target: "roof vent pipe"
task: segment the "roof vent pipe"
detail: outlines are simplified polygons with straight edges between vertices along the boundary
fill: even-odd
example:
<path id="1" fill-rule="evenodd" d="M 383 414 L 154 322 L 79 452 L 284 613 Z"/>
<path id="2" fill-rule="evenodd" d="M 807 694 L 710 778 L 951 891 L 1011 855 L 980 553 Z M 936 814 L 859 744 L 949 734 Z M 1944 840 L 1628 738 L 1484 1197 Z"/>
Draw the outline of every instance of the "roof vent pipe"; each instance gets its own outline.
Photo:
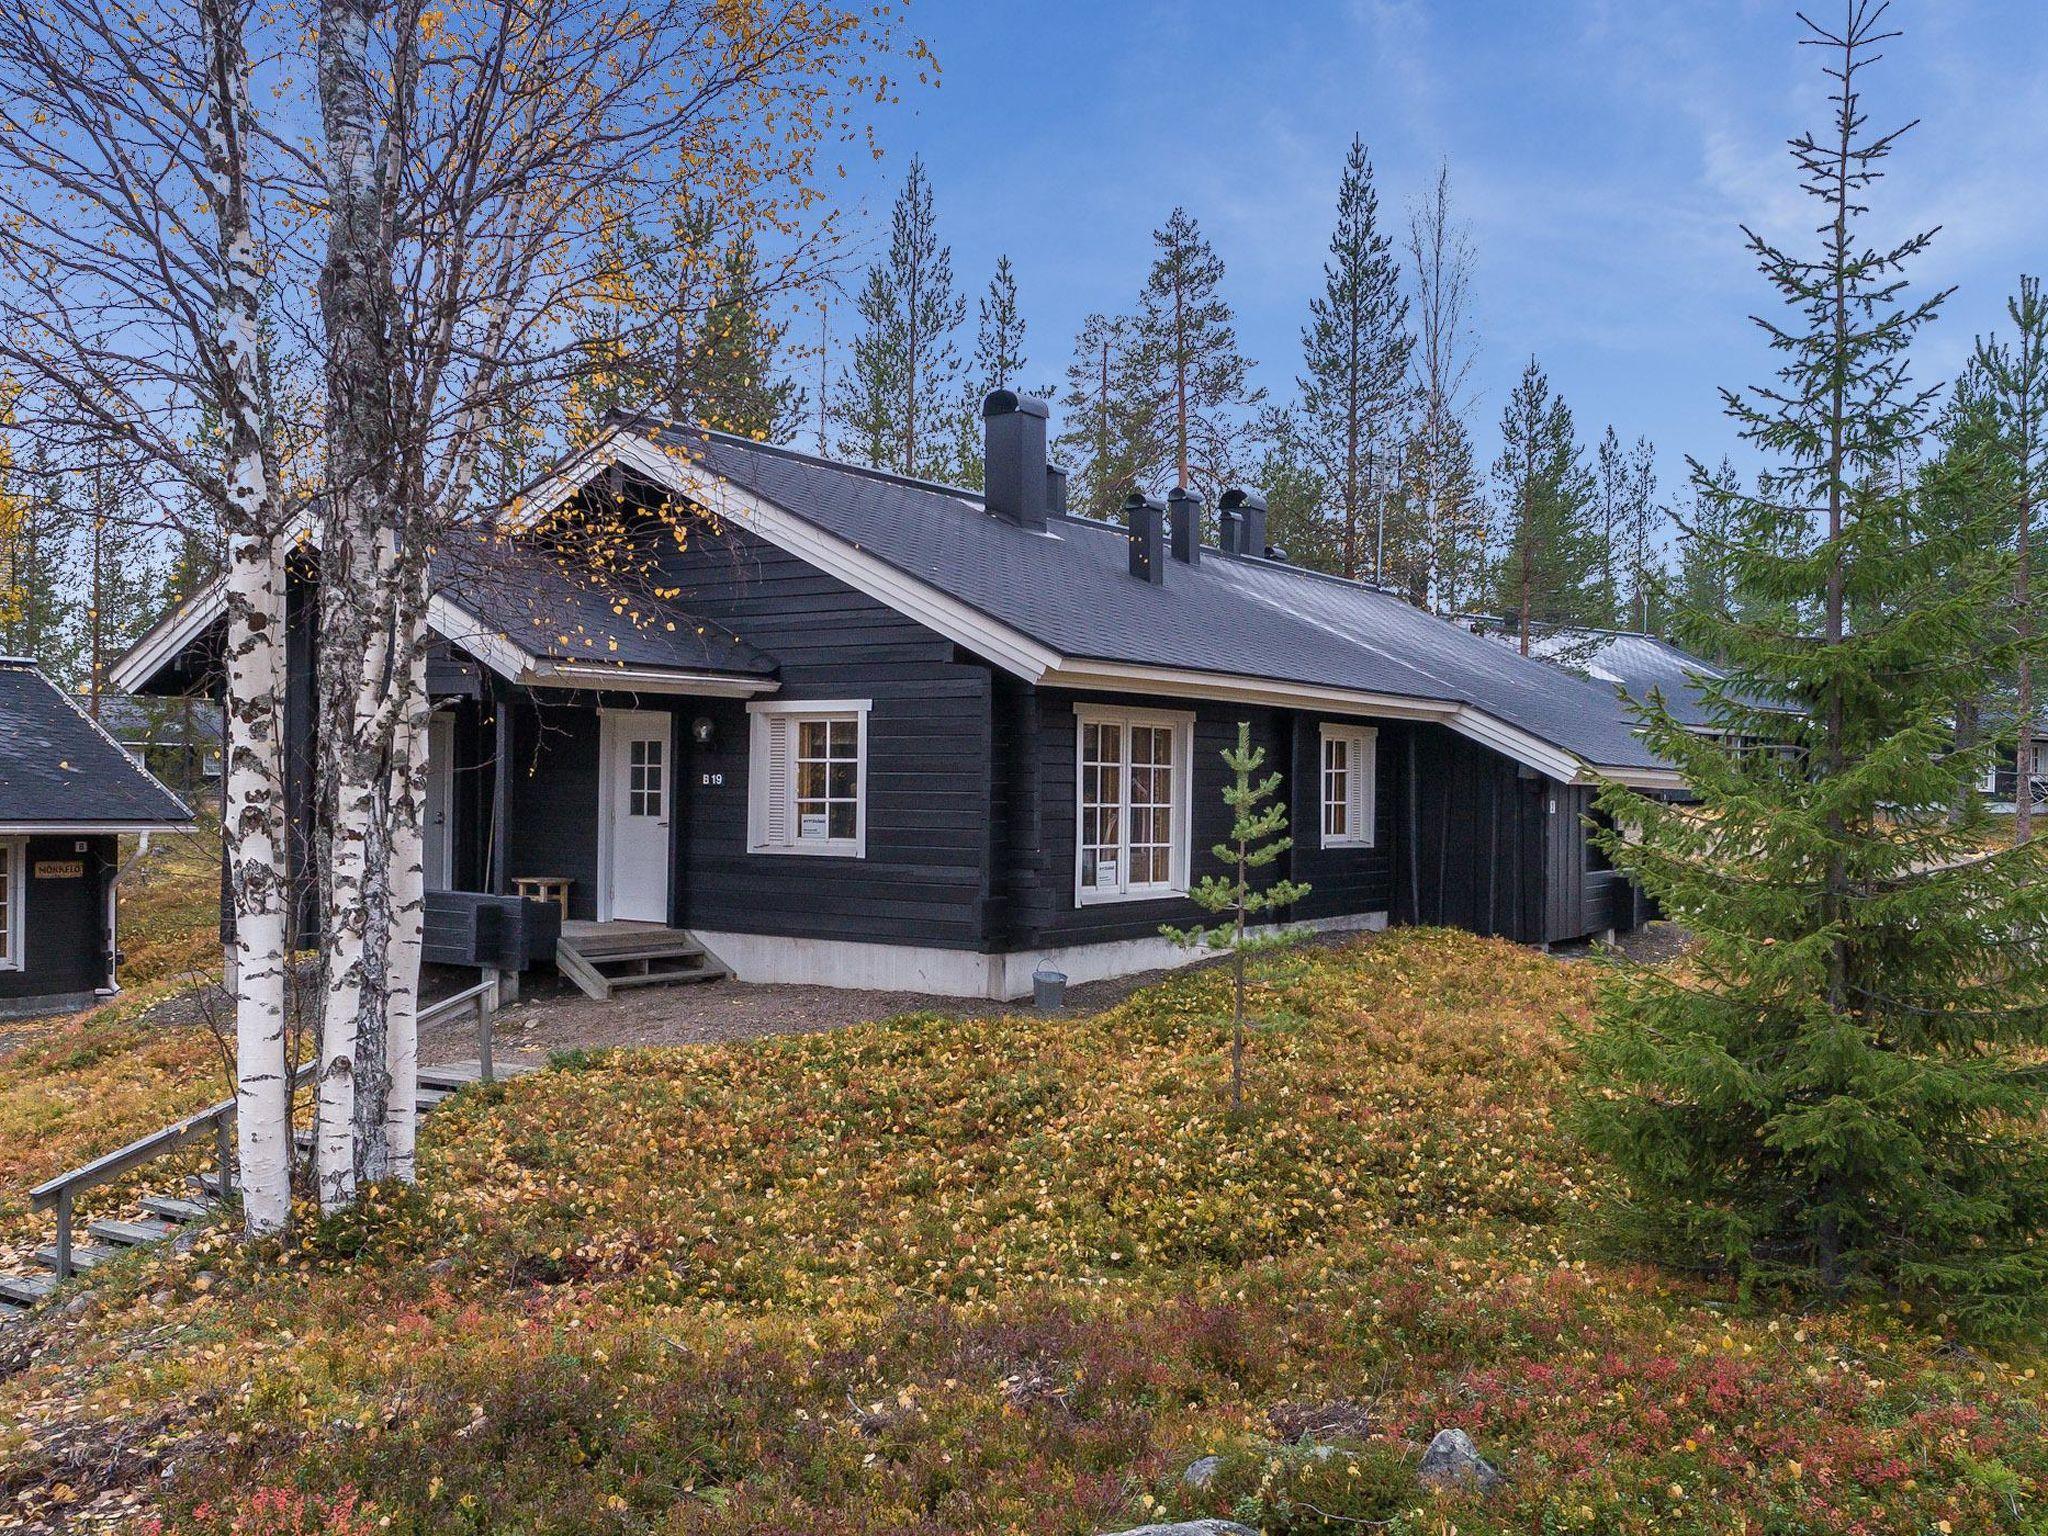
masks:
<path id="1" fill-rule="evenodd" d="M 1224 553 L 1237 554 L 1242 552 L 1242 535 L 1243 521 L 1241 513 L 1219 500 L 1218 523 L 1218 549 Z"/>
<path id="2" fill-rule="evenodd" d="M 1258 491 L 1232 487 L 1219 498 L 1219 506 L 1226 517 L 1234 512 L 1239 520 L 1235 552 L 1264 558 L 1267 550 L 1267 501 Z"/>
<path id="3" fill-rule="evenodd" d="M 1000 388 L 988 394 L 982 406 L 984 433 L 984 498 L 988 510 L 1009 523 L 1034 531 L 1043 531 L 1046 525 L 1048 480 L 1047 433 L 1048 406 L 1043 401 Z"/>
<path id="4" fill-rule="evenodd" d="M 1129 543 L 1129 567 L 1131 575 L 1154 585 L 1164 585 L 1166 557 L 1163 504 L 1133 491 L 1124 504 Z"/>
<path id="5" fill-rule="evenodd" d="M 1172 558 L 1191 565 L 1199 563 L 1201 551 L 1201 531 L 1200 524 L 1201 502 L 1184 487 L 1176 486 L 1167 496 L 1167 520 Z"/>

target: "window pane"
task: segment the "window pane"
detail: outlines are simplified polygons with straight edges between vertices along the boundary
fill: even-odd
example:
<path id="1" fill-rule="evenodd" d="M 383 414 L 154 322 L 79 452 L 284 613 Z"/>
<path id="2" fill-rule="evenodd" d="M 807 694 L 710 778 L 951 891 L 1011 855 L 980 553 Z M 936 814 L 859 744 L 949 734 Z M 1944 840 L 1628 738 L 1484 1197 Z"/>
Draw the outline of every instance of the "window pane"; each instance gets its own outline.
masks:
<path id="1" fill-rule="evenodd" d="M 836 839 L 852 839 L 856 833 L 856 807 L 851 801 L 834 801 L 830 803 L 828 818 L 829 835 Z"/>
<path id="2" fill-rule="evenodd" d="M 830 754 L 833 758 L 851 761 L 858 757 L 858 732 L 856 722 L 848 720 L 836 720 L 829 723 L 829 736 Z"/>
<path id="3" fill-rule="evenodd" d="M 852 799 L 857 795 L 858 783 L 858 770 L 856 762 L 833 762 L 828 769 L 828 793 L 835 798 Z"/>
<path id="4" fill-rule="evenodd" d="M 822 759 L 826 754 L 828 739 L 828 724 L 822 721 L 807 720 L 800 722 L 798 736 L 798 754 L 800 758 Z"/>

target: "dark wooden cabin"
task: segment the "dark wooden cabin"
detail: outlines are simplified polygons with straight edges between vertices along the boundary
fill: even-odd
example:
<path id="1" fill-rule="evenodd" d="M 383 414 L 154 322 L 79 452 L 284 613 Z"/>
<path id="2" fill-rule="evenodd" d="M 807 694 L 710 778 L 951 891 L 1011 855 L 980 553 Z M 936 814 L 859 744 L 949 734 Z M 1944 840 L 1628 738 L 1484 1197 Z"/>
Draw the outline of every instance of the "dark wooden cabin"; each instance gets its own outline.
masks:
<path id="1" fill-rule="evenodd" d="M 1313 886 L 1289 920 L 1334 928 L 1441 922 L 1540 945 L 1633 926 L 1635 894 L 1591 849 L 1586 820 L 1601 780 L 1672 790 L 1677 776 L 1644 748 L 1610 689 L 1514 654 L 1372 588 L 1293 567 L 1267 548 L 1260 497 L 1227 493 L 1205 543 L 1197 502 L 1135 503 L 1122 526 L 1067 515 L 1062 472 L 1047 465 L 1045 407 L 1001 391 L 986 406 L 986 494 L 904 479 L 725 436 L 624 423 L 560 472 L 556 491 L 523 507 L 518 538 L 447 552 L 437 573 L 428 851 L 430 949 L 462 892 L 560 899 L 568 970 L 633 924 L 659 930 L 741 977 L 1011 998 L 1048 962 L 1078 980 L 1175 963 L 1159 927 L 1198 916 L 1185 894 L 1228 825 L 1220 754 L 1244 721 L 1286 783 L 1296 847 L 1279 870 Z M 141 643 L 115 674 L 120 687 L 174 693 L 207 688 L 220 604 L 204 595 Z M 562 530 L 623 503 L 645 561 L 631 583 L 591 575 Z M 293 580 L 290 658 L 294 796 L 304 815 L 314 628 L 305 576 Z"/>
<path id="2" fill-rule="evenodd" d="M 120 868 L 119 838 L 125 834 L 183 830 L 193 815 L 27 659 L 0 658 L 0 1018 L 67 1011 L 89 1006 L 119 987 L 115 880 Z"/>

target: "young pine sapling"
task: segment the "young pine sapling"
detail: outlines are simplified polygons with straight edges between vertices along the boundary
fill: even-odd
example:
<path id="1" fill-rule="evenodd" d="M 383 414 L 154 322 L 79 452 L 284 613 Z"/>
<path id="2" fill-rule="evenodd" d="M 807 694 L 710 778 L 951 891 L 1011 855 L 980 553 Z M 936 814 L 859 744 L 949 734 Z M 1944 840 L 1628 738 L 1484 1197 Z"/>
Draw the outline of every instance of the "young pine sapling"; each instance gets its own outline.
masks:
<path id="1" fill-rule="evenodd" d="M 1242 1109 L 1245 1026 L 1246 957 L 1251 951 L 1279 947 L 1294 938 L 1288 931 L 1249 932 L 1248 925 L 1257 915 L 1292 905 L 1310 892 L 1308 884 L 1281 879 L 1257 891 L 1251 885 L 1253 871 L 1265 868 L 1293 846 L 1284 803 L 1263 804 L 1274 795 L 1283 778 L 1278 772 L 1254 783 L 1254 777 L 1265 763 L 1265 749 L 1252 747 L 1248 722 L 1239 722 L 1237 746 L 1220 754 L 1235 777 L 1221 792 L 1235 819 L 1227 840 L 1212 847 L 1213 855 L 1233 872 L 1229 877 L 1205 876 L 1189 891 L 1190 899 L 1206 911 L 1226 918 L 1213 927 L 1161 928 L 1164 934 L 1181 945 L 1229 951 L 1232 959 L 1234 997 L 1231 1057 L 1231 1102 L 1233 1110 Z"/>

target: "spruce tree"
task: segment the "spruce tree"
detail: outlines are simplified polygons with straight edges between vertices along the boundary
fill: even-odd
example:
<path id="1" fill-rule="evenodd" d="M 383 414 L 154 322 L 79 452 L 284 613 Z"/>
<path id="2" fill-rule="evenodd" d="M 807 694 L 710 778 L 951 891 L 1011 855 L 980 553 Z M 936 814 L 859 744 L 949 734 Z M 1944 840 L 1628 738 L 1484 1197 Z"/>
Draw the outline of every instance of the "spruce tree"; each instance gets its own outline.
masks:
<path id="1" fill-rule="evenodd" d="M 1596 565 L 1589 595 L 1590 606 L 1603 625 L 1616 625 L 1622 607 L 1624 527 L 1629 462 L 1618 435 L 1611 424 L 1605 430 L 1595 451 L 1595 482 L 1592 542 Z"/>
<path id="2" fill-rule="evenodd" d="M 2035 511 L 2048 482 L 2048 309 L 2038 277 L 2023 276 L 2018 294 L 2008 300 L 2007 309 L 2015 334 L 2010 342 L 1979 340 L 1973 360 L 1985 386 L 1983 393 L 1998 428 L 2001 455 L 2009 468 L 2010 512 L 2000 539 L 2014 550 L 2011 602 L 2012 623 L 2019 639 L 2014 712 L 2015 755 L 2019 770 L 2013 839 L 2023 843 L 2032 836 L 2032 748 L 2038 710 L 2032 661 L 2039 606 L 2034 580 Z"/>
<path id="3" fill-rule="evenodd" d="M 1792 142 L 1802 190 L 1818 204 L 1819 248 L 1793 253 L 1751 233 L 1748 246 L 1786 310 L 1759 323 L 1781 362 L 1771 383 L 1725 397 L 1730 415 L 1770 468 L 1754 494 L 1695 483 L 1728 513 L 1735 583 L 1768 619 L 1684 612 L 1679 633 L 1725 658 L 1729 677 L 1704 689 L 1718 737 L 1685 729 L 1654 696 L 1641 709 L 1646 740 L 1685 774 L 1695 801 L 1675 804 L 1612 788 L 1599 801 L 1616 826 L 1600 842 L 1699 942 L 1687 968 L 1619 971 L 1582 1046 L 1581 1130 L 1621 1175 L 1614 1233 L 1637 1253 L 1829 1294 L 1900 1289 L 1936 1300 L 1947 1313 L 1990 1324 L 2038 1311 L 2048 1295 L 2048 1149 L 2040 1135 L 2048 1088 L 2037 1062 L 2048 1037 L 2048 888 L 2034 844 L 1986 856 L 1948 825 L 1946 810 L 1986 757 L 1952 749 L 1950 703 L 2014 657 L 2012 630 L 1984 619 L 2002 581 L 1958 583 L 1958 542 L 1985 541 L 1987 524 L 1938 514 L 1905 475 L 1925 429 L 1929 398 L 1907 375 L 1909 349 L 1944 297 L 1909 298 L 1904 273 L 1930 236 L 1882 247 L 1866 239 L 1864 205 L 1900 135 L 1868 133 L 1859 86 L 1882 33 L 1883 3 L 1851 0 L 1840 31 L 1810 25 L 1835 87 L 1830 128 Z"/>
<path id="4" fill-rule="evenodd" d="M 870 267 L 856 304 L 862 328 L 854 340 L 852 361 L 842 373 L 832 402 L 841 427 L 840 451 L 873 467 L 943 481 L 957 475 L 958 425 L 952 414 L 960 408 L 962 366 L 954 337 L 966 314 L 966 300 L 955 288 L 950 247 L 939 240 L 932 188 L 921 158 L 914 158 L 892 212 L 890 244 L 886 260 Z"/>
<path id="5" fill-rule="evenodd" d="M 1324 290 L 1310 301 L 1310 321 L 1302 330 L 1303 374 L 1296 380 L 1301 402 L 1295 421 L 1301 446 L 1317 463 L 1341 525 L 1341 574 L 1356 578 L 1369 571 L 1375 583 L 1386 580 L 1386 515 L 1399 461 L 1397 443 L 1412 393 L 1408 372 L 1415 341 L 1407 326 L 1408 306 L 1391 240 L 1381 231 L 1372 168 L 1362 137 L 1353 137 L 1339 184 L 1336 224 L 1324 266 Z"/>
<path id="6" fill-rule="evenodd" d="M 1255 479 L 1268 501 L 1268 541 L 1286 550 L 1289 563 L 1334 574 L 1342 573 L 1344 558 L 1341 522 L 1333 513 L 1334 501 L 1318 460 L 1304 449 L 1293 412 L 1275 411 L 1268 414 L 1261 434 L 1267 446 L 1255 469 Z"/>
<path id="7" fill-rule="evenodd" d="M 1177 207 L 1153 236 L 1156 254 L 1141 296 L 1136 325 L 1141 354 L 1149 362 L 1157 413 L 1165 435 L 1163 461 L 1146 465 L 1140 480 L 1145 487 L 1184 485 L 1212 505 L 1240 466 L 1254 414 L 1264 400 L 1264 391 L 1250 385 L 1250 363 L 1238 349 L 1233 311 L 1221 291 L 1225 268 L 1191 216 Z"/>
<path id="8" fill-rule="evenodd" d="M 107 675 L 113 664 L 159 617 L 165 576 L 155 531 L 137 517 L 138 496 L 132 467 L 100 451 L 81 472 L 83 601 L 78 614 L 82 690 L 96 719 L 109 688 Z"/>
<path id="9" fill-rule="evenodd" d="M 1504 410 L 1501 425 L 1503 447 L 1494 471 L 1502 502 L 1503 530 L 1494 577 L 1494 601 L 1526 656 L 1534 633 L 1545 626 L 1584 622 L 1597 615 L 1587 577 L 1597 564 L 1597 540 L 1589 536 L 1587 524 L 1594 493 L 1593 478 L 1585 466 L 1570 411 L 1532 357 Z"/>

